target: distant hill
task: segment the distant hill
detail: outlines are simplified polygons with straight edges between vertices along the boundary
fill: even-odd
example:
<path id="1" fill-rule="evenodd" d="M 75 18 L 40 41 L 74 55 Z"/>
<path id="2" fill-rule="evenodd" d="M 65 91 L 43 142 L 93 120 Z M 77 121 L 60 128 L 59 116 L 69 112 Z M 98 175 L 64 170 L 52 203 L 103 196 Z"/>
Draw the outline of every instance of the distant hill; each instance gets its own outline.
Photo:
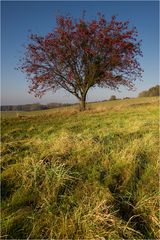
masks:
<path id="1" fill-rule="evenodd" d="M 71 104 L 52 103 L 46 104 L 47 105 L 42 105 L 38 103 L 34 104 L 30 104 L 20 105 L 5 105 L 1 106 L 1 111 L 34 111 L 39 110 L 50 109 L 54 108 L 67 106 Z"/>
<path id="2" fill-rule="evenodd" d="M 145 91 L 143 91 L 140 93 L 139 93 L 138 97 L 149 97 L 156 96 L 160 96 L 160 85 L 157 85 Z"/>

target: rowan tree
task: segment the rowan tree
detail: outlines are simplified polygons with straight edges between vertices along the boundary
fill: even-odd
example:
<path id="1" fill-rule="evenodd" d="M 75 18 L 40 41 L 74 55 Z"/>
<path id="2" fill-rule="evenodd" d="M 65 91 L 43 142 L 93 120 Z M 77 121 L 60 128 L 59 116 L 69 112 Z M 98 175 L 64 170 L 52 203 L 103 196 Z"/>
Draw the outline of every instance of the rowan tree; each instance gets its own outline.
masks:
<path id="1" fill-rule="evenodd" d="M 86 106 L 86 97 L 89 89 L 96 86 L 101 87 L 105 87 L 113 89 L 117 89 L 122 85 L 130 89 L 133 89 L 135 80 L 142 78 L 142 70 L 137 57 L 142 56 L 141 48 L 141 41 L 138 40 L 138 34 L 136 28 L 129 28 L 129 21 L 118 21 L 114 15 L 111 19 L 107 22 L 103 14 L 98 14 L 96 19 L 88 21 L 83 17 L 76 21 L 72 17 L 57 16 L 57 27 L 45 36 L 40 36 L 36 34 L 30 34 L 30 42 L 26 47 L 25 57 L 24 57 L 20 68 L 26 73 L 29 81 L 29 91 L 40 97 L 48 90 L 56 91 L 58 89 L 62 88 L 75 96 L 79 99 L 81 110 L 84 110 Z"/>

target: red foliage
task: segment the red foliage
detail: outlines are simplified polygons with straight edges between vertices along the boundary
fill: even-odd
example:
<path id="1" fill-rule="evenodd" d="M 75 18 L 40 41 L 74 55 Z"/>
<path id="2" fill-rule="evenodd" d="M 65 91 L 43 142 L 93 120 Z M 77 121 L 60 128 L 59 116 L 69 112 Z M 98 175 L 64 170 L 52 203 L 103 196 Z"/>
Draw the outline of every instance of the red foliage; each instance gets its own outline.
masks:
<path id="1" fill-rule="evenodd" d="M 117 88 L 121 85 L 127 86 L 128 88 L 132 89 L 134 85 L 134 81 L 141 78 L 142 70 L 138 61 L 137 57 L 142 55 L 140 47 L 141 42 L 137 40 L 138 34 L 136 28 L 129 29 L 129 21 L 121 22 L 116 20 L 115 16 L 112 17 L 111 21 L 107 22 L 103 15 L 98 14 L 98 20 L 86 21 L 84 17 L 77 22 L 76 22 L 70 17 L 57 17 L 57 28 L 43 37 L 36 35 L 30 35 L 31 43 L 27 46 L 26 55 L 21 68 L 25 72 L 26 72 L 30 82 L 30 91 L 35 93 L 36 96 L 41 96 L 48 90 L 56 90 L 59 88 L 63 88 L 73 94 L 78 98 L 85 101 L 86 94 L 90 88 L 96 85 L 102 87 L 108 87 L 113 89 Z"/>

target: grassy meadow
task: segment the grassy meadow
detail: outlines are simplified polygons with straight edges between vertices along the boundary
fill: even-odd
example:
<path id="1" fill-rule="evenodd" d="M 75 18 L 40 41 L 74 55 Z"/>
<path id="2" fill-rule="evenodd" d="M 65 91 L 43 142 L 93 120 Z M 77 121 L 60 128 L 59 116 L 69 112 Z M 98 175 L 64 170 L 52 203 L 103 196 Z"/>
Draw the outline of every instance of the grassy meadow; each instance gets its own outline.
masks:
<path id="1" fill-rule="evenodd" d="M 78 112 L 78 106 L 73 106 L 48 110 L 19 113 L 19 117 L 15 112 L 2 112 L 1 147 L 1 179 L 2 183 L 1 198 L 2 215 L 1 232 L 1 239 L 104 239 L 108 240 L 129 239 L 158 239 L 159 222 L 158 215 L 159 202 L 158 195 L 158 165 L 159 133 L 158 129 L 159 111 L 159 98 L 155 97 L 119 100 L 100 103 L 88 104 L 88 111 Z"/>

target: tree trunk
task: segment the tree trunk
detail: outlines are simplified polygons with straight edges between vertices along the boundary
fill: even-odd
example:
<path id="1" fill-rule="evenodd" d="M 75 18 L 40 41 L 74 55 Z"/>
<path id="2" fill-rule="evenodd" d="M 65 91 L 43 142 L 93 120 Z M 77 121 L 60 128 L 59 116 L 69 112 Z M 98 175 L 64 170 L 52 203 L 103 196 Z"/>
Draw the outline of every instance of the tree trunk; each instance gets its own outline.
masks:
<path id="1" fill-rule="evenodd" d="M 86 108 L 86 95 L 82 97 L 80 101 L 80 111 L 84 111 Z"/>

